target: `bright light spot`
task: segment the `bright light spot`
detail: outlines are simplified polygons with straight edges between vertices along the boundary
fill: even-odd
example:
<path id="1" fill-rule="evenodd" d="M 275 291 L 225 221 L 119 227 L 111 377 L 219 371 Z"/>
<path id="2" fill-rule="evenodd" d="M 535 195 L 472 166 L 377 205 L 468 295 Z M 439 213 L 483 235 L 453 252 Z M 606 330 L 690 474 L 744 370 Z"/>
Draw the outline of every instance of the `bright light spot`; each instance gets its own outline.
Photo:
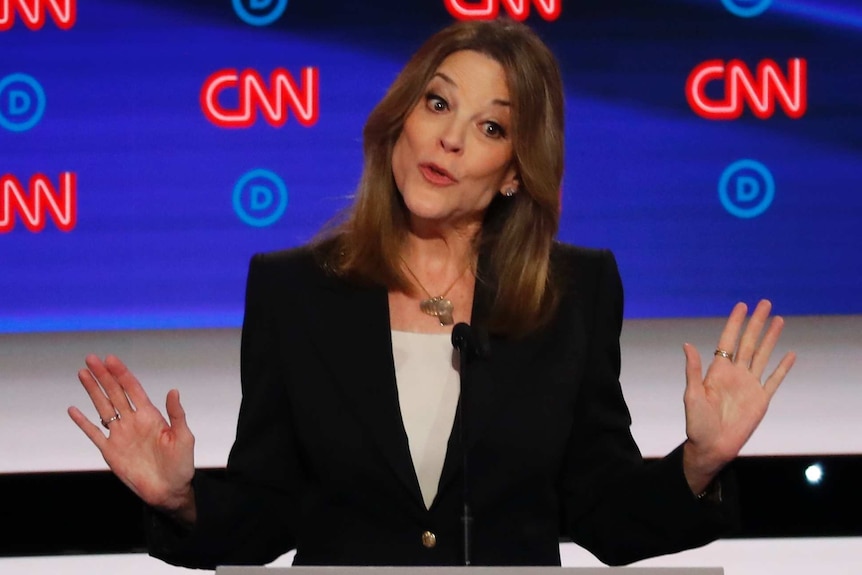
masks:
<path id="1" fill-rule="evenodd" d="M 822 481 L 823 475 L 823 470 L 820 464 L 811 464 L 805 471 L 805 477 L 809 484 L 813 485 L 817 485 Z"/>

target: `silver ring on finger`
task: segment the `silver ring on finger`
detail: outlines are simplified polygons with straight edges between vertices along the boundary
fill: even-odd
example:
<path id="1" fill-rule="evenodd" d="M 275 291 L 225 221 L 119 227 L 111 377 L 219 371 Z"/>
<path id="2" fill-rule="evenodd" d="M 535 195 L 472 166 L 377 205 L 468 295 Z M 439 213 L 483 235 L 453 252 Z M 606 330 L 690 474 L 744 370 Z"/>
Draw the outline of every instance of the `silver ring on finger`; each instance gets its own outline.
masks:
<path id="1" fill-rule="evenodd" d="M 734 357 L 734 354 L 720 348 L 716 348 L 714 352 L 714 356 L 718 356 L 722 357 L 731 361 L 733 361 Z"/>
<path id="2" fill-rule="evenodd" d="M 112 422 L 117 421 L 121 419 L 119 412 L 115 412 L 114 416 L 106 420 L 100 418 L 101 423 L 105 429 L 110 429 L 109 426 Z"/>

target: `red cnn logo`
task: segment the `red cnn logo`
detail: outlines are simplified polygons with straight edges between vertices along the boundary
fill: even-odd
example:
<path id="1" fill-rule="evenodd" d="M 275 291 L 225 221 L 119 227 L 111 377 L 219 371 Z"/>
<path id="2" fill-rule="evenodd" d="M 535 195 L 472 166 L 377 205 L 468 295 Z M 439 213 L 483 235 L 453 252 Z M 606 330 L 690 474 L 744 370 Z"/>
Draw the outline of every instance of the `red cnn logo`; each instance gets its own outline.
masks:
<path id="1" fill-rule="evenodd" d="M 28 28 L 35 31 L 41 29 L 47 21 L 49 14 L 58 28 L 65 30 L 72 28 L 75 24 L 77 12 L 76 5 L 76 0 L 0 0 L 0 32 L 9 30 L 14 23 L 14 16 L 16 11 L 23 22 Z"/>
<path id="2" fill-rule="evenodd" d="M 726 65 L 720 60 L 713 60 L 702 63 L 693 70 L 687 79 L 686 94 L 690 106 L 699 116 L 712 120 L 732 120 L 740 117 L 746 101 L 755 116 L 761 119 L 768 119 L 775 113 L 777 101 L 788 117 L 795 119 L 801 118 L 807 112 L 807 60 L 799 58 L 789 59 L 786 76 L 775 61 L 766 59 L 759 63 L 755 79 L 747 66 L 739 60 L 731 60 Z M 724 98 L 719 100 L 712 99 L 706 95 L 706 85 L 714 81 L 724 81 Z"/>
<path id="3" fill-rule="evenodd" d="M 454 18 L 461 20 L 487 20 L 497 18 L 499 11 L 499 5 L 503 4 L 509 16 L 514 20 L 522 21 L 529 17 L 530 1 L 534 4 L 537 11 L 543 19 L 550 21 L 556 20 L 560 16 L 562 0 L 475 0 L 470 1 L 464 0 L 444 0 L 445 7 Z"/>
<path id="4" fill-rule="evenodd" d="M 288 109 L 292 110 L 294 117 L 302 126 L 309 127 L 317 122 L 319 115 L 319 70 L 313 67 L 305 67 L 301 72 L 302 83 L 299 87 L 288 71 L 280 68 L 273 71 L 270 75 L 268 87 L 261 75 L 256 70 L 247 70 L 240 72 L 234 69 L 219 70 L 207 78 L 200 92 L 200 105 L 208 120 L 217 126 L 228 128 L 248 128 L 256 122 L 256 113 L 258 109 L 272 127 L 282 127 L 288 119 Z M 234 109 L 226 109 L 219 101 L 220 94 L 227 90 L 238 91 L 238 107 Z"/>
<path id="5" fill-rule="evenodd" d="M 63 172 L 60 177 L 59 184 L 56 191 L 47 176 L 40 174 L 32 176 L 29 183 L 29 193 L 23 187 L 18 179 L 10 174 L 0 175 L 0 233 L 9 233 L 14 227 L 14 213 L 17 212 L 25 227 L 31 232 L 40 232 L 44 229 L 49 215 L 59 230 L 66 232 L 70 231 L 75 227 L 77 220 L 77 195 L 76 174 L 69 172 Z"/>

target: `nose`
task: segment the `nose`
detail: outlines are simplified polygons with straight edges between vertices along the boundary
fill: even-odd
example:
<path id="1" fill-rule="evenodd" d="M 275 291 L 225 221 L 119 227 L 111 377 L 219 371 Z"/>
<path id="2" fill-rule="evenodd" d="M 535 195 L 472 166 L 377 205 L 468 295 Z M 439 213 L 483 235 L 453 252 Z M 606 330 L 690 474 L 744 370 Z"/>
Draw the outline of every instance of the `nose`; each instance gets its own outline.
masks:
<path id="1" fill-rule="evenodd" d="M 439 144 L 444 151 L 455 153 L 460 153 L 463 149 L 464 145 L 465 131 L 456 121 L 453 120 L 446 123 L 442 127 L 439 139 Z"/>

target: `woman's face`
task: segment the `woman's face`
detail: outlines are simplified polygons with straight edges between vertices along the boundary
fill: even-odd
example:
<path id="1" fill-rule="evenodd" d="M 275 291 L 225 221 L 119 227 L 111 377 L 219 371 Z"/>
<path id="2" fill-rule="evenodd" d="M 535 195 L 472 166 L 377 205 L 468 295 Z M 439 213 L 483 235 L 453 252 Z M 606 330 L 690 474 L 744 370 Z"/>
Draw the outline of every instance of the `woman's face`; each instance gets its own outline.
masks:
<path id="1" fill-rule="evenodd" d="M 517 187 L 513 162 L 513 148 L 510 136 L 511 112 L 509 93 L 503 68 L 498 62 L 480 52 L 460 51 L 452 54 L 443 61 L 426 87 L 425 94 L 408 115 L 393 149 L 392 160 L 394 179 L 410 214 L 412 222 L 455 227 L 481 223 L 483 215 L 495 194 L 509 186 Z"/>

